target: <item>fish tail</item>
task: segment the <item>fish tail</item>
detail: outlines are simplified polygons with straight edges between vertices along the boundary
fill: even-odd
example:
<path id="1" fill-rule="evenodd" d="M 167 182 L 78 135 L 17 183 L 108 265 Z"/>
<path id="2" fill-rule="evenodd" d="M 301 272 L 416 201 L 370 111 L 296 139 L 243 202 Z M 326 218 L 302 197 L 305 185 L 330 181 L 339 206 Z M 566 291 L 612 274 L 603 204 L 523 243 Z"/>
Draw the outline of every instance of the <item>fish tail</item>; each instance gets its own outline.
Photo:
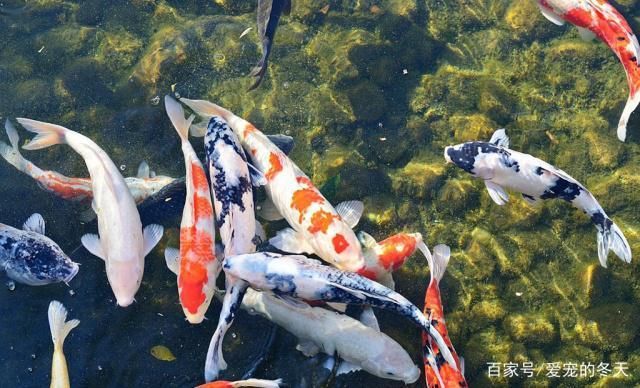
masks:
<path id="1" fill-rule="evenodd" d="M 450 249 L 448 245 L 440 244 L 434 247 L 433 256 L 427 256 L 429 266 L 432 280 L 437 280 L 435 281 L 440 282 L 445 272 L 449 262 L 450 256 Z"/>
<path id="2" fill-rule="evenodd" d="M 592 216 L 593 223 L 595 223 L 598 230 L 597 236 L 598 254 L 601 265 L 606 268 L 609 251 L 613 251 L 621 260 L 627 263 L 630 263 L 632 258 L 632 253 L 628 243 L 620 228 L 601 212 L 598 212 Z"/>
<path id="3" fill-rule="evenodd" d="M 205 381 L 210 382 L 217 379 L 221 370 L 225 370 L 227 368 L 227 364 L 223 357 L 222 344 L 223 337 L 221 337 L 219 332 L 217 329 L 211 340 L 207 354 L 205 366 Z"/>
<path id="4" fill-rule="evenodd" d="M 244 380 L 238 381 L 231 383 L 231 387 L 235 388 L 238 387 L 246 387 L 269 388 L 279 388 L 282 383 L 282 379 L 273 380 L 253 379 Z"/>
<path id="5" fill-rule="evenodd" d="M 180 101 L 186 105 L 198 115 L 202 117 L 209 118 L 215 116 L 219 116 L 228 122 L 236 116 L 230 111 L 216 104 L 209 101 L 203 100 L 193 100 L 184 98 L 180 98 Z"/>
<path id="6" fill-rule="evenodd" d="M 25 159 L 20 152 L 19 147 L 19 137 L 15 128 L 8 118 L 5 123 L 5 129 L 10 141 L 10 145 L 0 141 L 0 155 L 9 163 L 22 172 L 27 172 L 30 162 Z"/>
<path id="7" fill-rule="evenodd" d="M 617 133 L 619 140 L 624 142 L 626 139 L 627 125 L 631 115 L 640 103 L 640 91 L 633 90 L 629 95 L 626 103 L 620 118 L 617 129 Z M 631 74 L 628 73 L 629 82 L 632 89 L 638 89 L 633 85 L 630 84 L 635 81 L 631 79 Z"/>
<path id="8" fill-rule="evenodd" d="M 53 145 L 66 143 L 65 134 L 69 130 L 61 126 L 44 122 L 23 118 L 18 118 L 16 119 L 25 129 L 38 135 L 22 148 L 30 150 L 42 149 Z"/>
<path id="9" fill-rule="evenodd" d="M 442 336 L 436 329 L 436 328 L 429 324 L 428 331 L 429 335 L 436 343 L 440 352 L 444 359 L 454 370 L 458 370 L 457 364 L 453 355 L 451 351 L 444 340 Z"/>
<path id="10" fill-rule="evenodd" d="M 66 322 L 67 312 L 66 308 L 59 302 L 54 300 L 50 303 L 48 311 L 48 317 L 52 340 L 54 344 L 54 349 L 62 349 L 64 341 L 69 333 L 73 328 L 77 327 L 80 321 L 76 319 Z"/>
<path id="11" fill-rule="evenodd" d="M 188 119 L 185 119 L 184 114 L 184 110 L 181 105 L 174 99 L 170 96 L 166 95 L 165 98 L 165 107 L 168 115 L 174 127 L 178 133 L 182 141 L 184 142 L 188 140 L 189 129 L 195 117 L 196 116 L 191 115 Z"/>

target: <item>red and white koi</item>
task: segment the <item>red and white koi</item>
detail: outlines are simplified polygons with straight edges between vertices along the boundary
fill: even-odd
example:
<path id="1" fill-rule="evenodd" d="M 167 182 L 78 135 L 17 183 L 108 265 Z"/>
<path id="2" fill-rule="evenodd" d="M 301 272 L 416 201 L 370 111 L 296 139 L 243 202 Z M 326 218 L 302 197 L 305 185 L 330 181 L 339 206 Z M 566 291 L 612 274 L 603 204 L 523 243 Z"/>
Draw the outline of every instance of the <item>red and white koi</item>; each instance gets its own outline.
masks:
<path id="1" fill-rule="evenodd" d="M 346 271 L 357 272 L 363 268 L 364 260 L 361 248 L 352 229 L 359 219 L 362 212 L 362 202 L 352 201 L 345 203 L 340 214 L 326 199 L 305 174 L 266 136 L 252 124 L 220 106 L 204 100 L 190 100 L 184 98 L 180 100 L 202 117 L 221 116 L 235 132 L 245 150 L 250 157 L 255 167 L 263 173 L 267 181 L 265 186 L 266 192 L 277 213 L 263 210 L 262 214 L 270 213 L 275 216 L 266 218 L 272 220 L 284 217 L 292 227 L 279 232 L 269 243 L 284 251 L 295 253 L 313 253 L 335 266 Z"/>
<path id="2" fill-rule="evenodd" d="M 237 388 L 244 387 L 267 388 L 278 388 L 282 383 L 282 379 L 273 380 L 251 379 L 233 382 L 227 381 L 218 381 L 212 382 L 197 386 L 196 388 Z"/>
<path id="3" fill-rule="evenodd" d="M 87 137 L 81 134 L 60 126 L 28 119 L 18 118 L 18 122 L 28 130 L 38 135 L 23 148 L 31 150 L 41 149 L 57 144 L 67 144 L 83 157 L 91 177 L 92 191 L 94 195 L 92 207 L 97 216 L 99 235 L 89 234 L 84 235 L 81 240 L 83 245 L 88 251 L 104 260 L 108 279 L 119 306 L 125 307 L 131 304 L 142 280 L 144 269 L 144 258 L 160 240 L 163 234 L 163 227 L 155 224 L 149 225 L 143 230 L 138 210 L 119 170 L 103 149 Z"/>
<path id="4" fill-rule="evenodd" d="M 181 139 L 186 168 L 186 187 L 187 191 L 180 231 L 180 250 L 168 247 L 165 251 L 165 257 L 167 264 L 178 276 L 178 289 L 180 301 L 185 315 L 190 323 L 196 324 L 202 321 L 214 294 L 216 279 L 221 270 L 221 263 L 216 259 L 215 248 L 215 237 L 214 214 L 209 186 L 204 168 L 188 139 L 189 128 L 194 117 L 185 120 L 183 107 L 169 96 L 165 96 L 165 105 L 167 113 Z"/>
<path id="5" fill-rule="evenodd" d="M 63 199 L 78 202 L 91 202 L 93 195 L 91 182 L 90 178 L 78 178 L 68 177 L 57 172 L 43 170 L 30 161 L 24 158 L 19 149 L 19 136 L 11 122 L 7 119 L 5 123 L 5 129 L 10 141 L 10 145 L 0 141 L 0 156 L 17 169 L 37 181 L 41 188 L 58 196 Z M 125 182 L 137 205 L 176 179 L 166 176 L 157 176 L 149 170 L 147 163 L 143 161 L 138 167 L 138 176 L 125 178 Z"/>
<path id="6" fill-rule="evenodd" d="M 434 254 L 427 257 L 431 273 L 431 279 L 425 295 L 424 315 L 430 320 L 431 324 L 440 334 L 454 358 L 457 369 L 452 368 L 449 364 L 445 362 L 441 354 L 442 350 L 433 338 L 423 333 L 422 338 L 423 353 L 426 381 L 428 388 L 445 388 L 468 387 L 464 375 L 464 366 L 457 354 L 448 335 L 443 310 L 439 287 L 440 282 L 446 270 L 450 255 L 450 247 L 441 244 L 434 247 Z"/>
<path id="7" fill-rule="evenodd" d="M 625 141 L 628 121 L 632 112 L 636 109 L 640 102 L 640 45 L 636 36 L 623 16 L 605 0 L 537 0 L 537 4 L 545 17 L 556 25 L 563 25 L 567 21 L 578 27 L 581 36 L 587 39 L 596 36 L 610 47 L 621 62 L 625 70 L 629 88 L 629 95 L 625 106 L 618 124 L 617 133 L 619 140 Z"/>

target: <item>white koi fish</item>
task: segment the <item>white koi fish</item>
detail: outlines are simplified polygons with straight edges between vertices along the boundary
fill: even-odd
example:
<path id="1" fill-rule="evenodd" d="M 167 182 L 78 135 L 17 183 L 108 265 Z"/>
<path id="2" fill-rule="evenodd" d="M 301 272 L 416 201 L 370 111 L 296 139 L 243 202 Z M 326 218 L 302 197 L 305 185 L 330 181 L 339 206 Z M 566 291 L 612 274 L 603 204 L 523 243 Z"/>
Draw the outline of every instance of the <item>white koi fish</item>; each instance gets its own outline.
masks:
<path id="1" fill-rule="evenodd" d="M 91 140 L 83 135 L 58 125 L 18 117 L 17 121 L 28 130 L 38 135 L 23 148 L 30 150 L 42 149 L 56 144 L 67 144 L 83 157 L 91 178 L 93 196 L 92 207 L 97 216 L 99 235 L 89 234 L 83 236 L 81 240 L 83 245 L 89 252 L 105 261 L 107 277 L 119 306 L 126 307 L 134 301 L 134 297 L 141 284 L 144 268 L 144 258 L 160 240 L 163 234 L 163 227 L 155 224 L 149 225 L 143 230 L 136 205 L 118 169 L 105 152 Z"/>
<path id="2" fill-rule="evenodd" d="M 54 241 L 45 236 L 45 222 L 40 214 L 35 213 L 25 222 L 21 230 L 0 223 L 0 270 L 4 270 L 10 278 L 20 283 L 34 286 L 60 282 L 69 283 L 79 271 L 79 265 L 71 260 Z"/>
<path id="3" fill-rule="evenodd" d="M 360 245 L 352 229 L 357 223 L 362 213 L 362 203 L 358 201 L 343 202 L 340 213 L 333 207 L 313 184 L 309 178 L 265 135 L 250 123 L 229 111 L 210 102 L 201 100 L 180 99 L 201 117 L 221 116 L 230 126 L 236 134 L 255 167 L 263 173 L 267 181 L 264 189 L 275 208 L 268 211 L 263 210 L 263 214 L 272 214 L 266 220 L 273 220 L 284 217 L 292 227 L 279 232 L 270 242 L 273 246 L 286 252 L 315 254 L 336 267 L 348 271 L 357 272 L 363 269 L 364 259 Z"/>
<path id="4" fill-rule="evenodd" d="M 79 325 L 80 321 L 76 319 L 66 322 L 67 314 L 66 308 L 59 301 L 53 301 L 49 304 L 48 313 L 48 319 L 54 348 L 51 371 L 51 388 L 69 388 L 70 384 L 67 364 L 63 350 L 63 344 L 70 331 Z"/>
<path id="5" fill-rule="evenodd" d="M 630 116 L 640 103 L 640 45 L 636 36 L 623 16 L 605 0 L 537 0 L 538 6 L 545 17 L 556 25 L 563 25 L 566 20 L 577 27 L 582 38 L 589 40 L 596 36 L 610 47 L 621 62 L 625 70 L 629 89 L 629 95 L 625 106 L 618 124 L 617 133 L 619 140 L 625 141 L 628 121 Z"/>
<path id="6" fill-rule="evenodd" d="M 178 289 L 180 301 L 188 321 L 194 324 L 201 323 L 212 299 L 216 286 L 216 280 L 221 270 L 221 263 L 216 259 L 215 248 L 215 233 L 213 208 L 209 186 L 204 168 L 188 139 L 189 129 L 193 116 L 188 119 L 184 119 L 184 112 L 181 105 L 169 96 L 165 96 L 165 105 L 167 113 L 173 125 L 180 136 L 186 169 L 186 187 L 187 191 L 180 231 L 180 251 L 169 247 L 165 251 L 165 258 L 168 264 L 174 261 L 173 270 L 178 274 Z"/>
<path id="7" fill-rule="evenodd" d="M 11 145 L 0 141 L 0 156 L 21 172 L 36 180 L 41 188 L 63 199 L 79 202 L 90 202 L 93 197 L 90 179 L 68 177 L 54 171 L 43 170 L 30 161 L 24 158 L 19 149 L 19 137 L 16 130 L 7 118 L 5 125 L 5 129 L 10 141 Z M 166 176 L 156 176 L 154 172 L 150 170 L 148 164 L 144 161 L 139 165 L 137 177 L 125 177 L 125 181 L 137 205 L 169 184 L 176 179 Z"/>
<path id="8" fill-rule="evenodd" d="M 583 185 L 563 171 L 535 157 L 509 149 L 509 140 L 503 128 L 495 132 L 489 142 L 474 141 L 446 147 L 444 153 L 446 161 L 454 164 L 476 177 L 483 179 L 492 200 L 499 205 L 504 205 L 508 200 L 508 195 L 503 188 L 507 188 L 520 192 L 525 200 L 531 204 L 543 200 L 559 198 L 571 203 L 575 207 L 585 212 L 597 228 L 597 239 L 599 262 L 606 268 L 608 254 L 611 249 L 623 261 L 629 263 L 633 257 L 628 243 L 621 230 L 607 215 L 596 199 Z"/>

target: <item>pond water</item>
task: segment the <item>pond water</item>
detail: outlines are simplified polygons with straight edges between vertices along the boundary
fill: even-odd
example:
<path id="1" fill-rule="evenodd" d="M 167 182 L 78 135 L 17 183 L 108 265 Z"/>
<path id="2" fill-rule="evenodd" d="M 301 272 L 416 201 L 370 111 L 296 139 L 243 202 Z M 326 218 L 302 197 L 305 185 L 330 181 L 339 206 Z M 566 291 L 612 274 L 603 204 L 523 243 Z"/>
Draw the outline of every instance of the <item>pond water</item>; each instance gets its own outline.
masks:
<path id="1" fill-rule="evenodd" d="M 639 311 L 640 269 L 635 259 L 630 265 L 610 255 L 607 269 L 599 266 L 595 228 L 583 213 L 559 199 L 532 207 L 514 192 L 508 204 L 499 207 L 491 200 L 482 181 L 443 160 L 443 147 L 471 140 L 488 140 L 496 128 L 506 128 L 512 149 L 534 155 L 562 169 L 588 187 L 627 238 L 634 254 L 640 247 L 640 146 L 639 118 L 632 115 L 626 143 L 617 140 L 615 130 L 628 93 L 623 67 L 605 43 L 581 40 L 575 27 L 553 25 L 540 14 L 534 0 L 399 1 L 395 0 L 294 0 L 291 15 L 281 17 L 266 77 L 257 90 L 247 91 L 252 81 L 248 74 L 261 55 L 254 1 L 208 0 L 117 0 L 111 1 L 1 0 L 0 13 L 0 118 L 26 117 L 63 125 L 95 140 L 127 176 L 134 176 L 143 159 L 159 174 L 182 178 L 184 169 L 180 143 L 159 99 L 168 93 L 214 101 L 250 121 L 267 134 L 288 133 L 297 142 L 291 156 L 332 203 L 356 199 L 365 202 L 364 216 L 357 227 L 380 240 L 402 231 L 421 232 L 427 245 L 449 244 L 453 254 L 441 287 L 447 326 L 456 351 L 465 358 L 469 386 L 630 387 L 640 383 Z M 52 347 L 46 313 L 50 300 L 60 300 L 81 323 L 64 343 L 72 387 L 191 387 L 202 382 L 203 361 L 220 312 L 220 302 L 212 303 L 204 323 L 190 326 L 184 319 L 177 297 L 175 275 L 164 266 L 163 247 L 177 244 L 181 206 L 149 203 L 142 213 L 143 223 L 161 222 L 166 236 L 147 258 L 143 283 L 131 307 L 117 308 L 101 261 L 79 246 L 82 234 L 96 232 L 96 224 L 80 222 L 89 205 L 62 200 L 40 189 L 36 182 L 0 159 L 0 222 L 18 227 L 35 211 L 44 215 L 48 233 L 82 268 L 68 285 L 0 287 L 0 386 L 44 387 L 49 383 Z M 280 328 L 269 346 L 273 324 L 241 311 L 225 342 L 226 380 L 238 379 L 262 356 L 253 376 L 261 378 L 282 378 L 291 386 L 397 387 L 404 384 L 360 373 L 328 378 L 317 359 L 308 359 L 295 349 L 296 339 Z M 22 153 L 40 167 L 75 177 L 88 177 L 83 160 L 66 145 Z M 426 259 L 417 252 L 395 276 L 397 290 L 421 308 L 430 276 Z M 404 347 L 422 370 L 419 329 L 395 315 L 379 312 L 381 328 Z M 635 31 L 640 31 L 640 3 L 628 0 L 615 3 Z M 176 360 L 163 362 L 150 353 L 158 345 L 168 347 Z M 594 366 L 595 374 L 563 374 L 575 368 Z M 561 363 L 560 377 L 549 377 L 551 363 Z M 271 236 L 285 223 L 264 223 Z M 203 157 L 203 142 L 192 137 L 195 150 Z M 518 376 L 506 374 L 506 364 L 515 364 Z M 21 142 L 33 136 L 18 126 Z M 532 365 L 535 376 L 527 377 L 526 366 Z M 424 375 L 412 386 L 425 386 Z"/>

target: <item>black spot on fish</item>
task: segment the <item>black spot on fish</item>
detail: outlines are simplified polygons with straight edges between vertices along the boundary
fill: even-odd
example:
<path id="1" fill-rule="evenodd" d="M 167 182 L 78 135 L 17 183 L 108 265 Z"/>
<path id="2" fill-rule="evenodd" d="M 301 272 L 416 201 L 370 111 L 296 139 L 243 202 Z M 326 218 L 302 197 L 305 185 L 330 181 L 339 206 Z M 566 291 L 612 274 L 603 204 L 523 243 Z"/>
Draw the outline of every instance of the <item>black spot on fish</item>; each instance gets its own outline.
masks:
<path id="1" fill-rule="evenodd" d="M 274 287 L 273 291 L 275 294 L 290 295 L 295 295 L 296 289 L 297 287 L 294 281 L 294 275 L 282 275 L 274 273 L 268 273 L 264 276 L 267 282 Z"/>
<path id="2" fill-rule="evenodd" d="M 546 189 L 540 198 L 545 200 L 548 199 L 559 198 L 569 202 L 573 201 L 577 197 L 578 197 L 583 189 L 579 184 L 569 181 L 559 176 L 555 175 L 556 179 L 554 185 Z M 547 171 L 543 168 L 539 167 L 538 170 Z"/>
<path id="3" fill-rule="evenodd" d="M 637 60 L 637 57 L 636 56 L 632 56 L 631 58 L 630 56 L 630 60 L 634 62 L 638 61 Z"/>
<path id="4" fill-rule="evenodd" d="M 535 171 L 536 174 L 540 176 L 543 175 L 543 174 L 546 170 L 545 169 L 541 167 L 537 167 L 537 169 Z"/>
<path id="5" fill-rule="evenodd" d="M 453 163 L 468 173 L 474 174 L 473 170 L 476 161 L 476 157 L 480 154 L 485 154 L 494 153 L 500 155 L 502 163 L 508 168 L 513 168 L 517 173 L 519 170 L 519 166 L 517 162 L 511 158 L 511 153 L 507 150 L 503 148 L 487 142 L 467 142 L 457 149 L 453 147 L 447 148 L 447 154 Z"/>
<path id="6" fill-rule="evenodd" d="M 623 36 L 620 36 L 616 38 L 618 39 L 616 40 L 620 41 L 624 41 L 627 39 Z"/>
<path id="7" fill-rule="evenodd" d="M 610 219 L 605 216 L 602 212 L 598 211 L 592 215 L 591 218 L 592 222 L 597 226 L 599 230 L 605 231 L 609 231 L 613 223 Z"/>

